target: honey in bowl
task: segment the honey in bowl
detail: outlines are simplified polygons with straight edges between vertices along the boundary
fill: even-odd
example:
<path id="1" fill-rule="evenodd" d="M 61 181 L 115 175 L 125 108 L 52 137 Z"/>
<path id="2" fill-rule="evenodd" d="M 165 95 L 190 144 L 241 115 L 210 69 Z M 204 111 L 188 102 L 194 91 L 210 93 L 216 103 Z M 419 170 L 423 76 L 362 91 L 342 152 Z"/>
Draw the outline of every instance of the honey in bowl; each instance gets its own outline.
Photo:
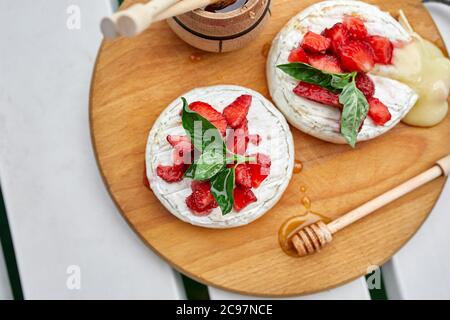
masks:
<path id="1" fill-rule="evenodd" d="M 217 13 L 224 13 L 233 11 L 237 9 L 238 9 L 246 4 L 248 0 L 225 0 L 223 1 L 219 1 L 218 3 L 209 5 L 204 9 L 205 11 Z"/>

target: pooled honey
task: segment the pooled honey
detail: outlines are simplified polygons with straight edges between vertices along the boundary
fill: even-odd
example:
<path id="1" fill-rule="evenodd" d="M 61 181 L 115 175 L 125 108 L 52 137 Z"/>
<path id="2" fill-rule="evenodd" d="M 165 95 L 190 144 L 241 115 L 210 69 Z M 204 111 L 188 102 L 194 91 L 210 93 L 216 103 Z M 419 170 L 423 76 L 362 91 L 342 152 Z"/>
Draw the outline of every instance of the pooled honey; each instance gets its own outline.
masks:
<path id="1" fill-rule="evenodd" d="M 278 232 L 278 236 L 279 244 L 282 250 L 288 255 L 294 257 L 298 257 L 298 254 L 292 243 L 291 238 L 299 231 L 303 228 L 319 221 L 323 221 L 325 223 L 331 222 L 331 219 L 321 214 L 311 211 L 311 201 L 309 197 L 305 196 L 300 200 L 306 212 L 289 218 L 282 224 Z M 305 190 L 306 192 L 306 187 L 303 187 Z"/>
<path id="2" fill-rule="evenodd" d="M 294 257 L 298 257 L 298 254 L 292 243 L 291 238 L 299 231 L 304 227 L 308 226 L 321 220 L 325 223 L 331 222 L 329 218 L 317 213 L 312 212 L 308 212 L 305 214 L 294 216 L 286 220 L 281 226 L 279 230 L 278 235 L 279 244 L 282 250 L 288 255 Z"/>

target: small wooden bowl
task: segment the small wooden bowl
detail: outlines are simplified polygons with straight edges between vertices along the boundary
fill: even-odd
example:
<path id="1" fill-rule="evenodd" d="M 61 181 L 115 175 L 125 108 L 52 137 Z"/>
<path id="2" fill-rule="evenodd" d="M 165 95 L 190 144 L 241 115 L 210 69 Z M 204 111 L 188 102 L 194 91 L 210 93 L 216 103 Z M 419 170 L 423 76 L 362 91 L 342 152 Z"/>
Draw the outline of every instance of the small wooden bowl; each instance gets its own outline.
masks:
<path id="1" fill-rule="evenodd" d="M 246 4 L 235 10 L 224 13 L 214 13 L 199 9 L 168 19 L 168 23 L 172 30 L 183 40 L 189 44 L 199 49 L 211 52 L 227 52 L 239 49 L 243 47 L 258 36 L 270 17 L 270 8 L 271 0 L 249 0 Z"/>

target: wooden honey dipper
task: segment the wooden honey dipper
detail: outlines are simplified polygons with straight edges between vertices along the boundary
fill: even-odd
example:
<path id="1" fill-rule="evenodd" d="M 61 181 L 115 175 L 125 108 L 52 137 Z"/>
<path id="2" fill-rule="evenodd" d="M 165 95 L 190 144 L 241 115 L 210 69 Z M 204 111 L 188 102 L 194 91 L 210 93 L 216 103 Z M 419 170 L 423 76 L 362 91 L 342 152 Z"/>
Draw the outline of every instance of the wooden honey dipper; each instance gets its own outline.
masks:
<path id="1" fill-rule="evenodd" d="M 291 237 L 291 241 L 299 256 L 305 256 L 317 252 L 327 244 L 332 241 L 332 235 L 353 223 L 365 217 L 380 208 L 403 196 L 421 186 L 441 176 L 448 176 L 450 169 L 450 155 L 440 160 L 431 168 L 383 194 L 340 217 L 327 224 L 322 221 L 317 222 L 302 228 Z"/>

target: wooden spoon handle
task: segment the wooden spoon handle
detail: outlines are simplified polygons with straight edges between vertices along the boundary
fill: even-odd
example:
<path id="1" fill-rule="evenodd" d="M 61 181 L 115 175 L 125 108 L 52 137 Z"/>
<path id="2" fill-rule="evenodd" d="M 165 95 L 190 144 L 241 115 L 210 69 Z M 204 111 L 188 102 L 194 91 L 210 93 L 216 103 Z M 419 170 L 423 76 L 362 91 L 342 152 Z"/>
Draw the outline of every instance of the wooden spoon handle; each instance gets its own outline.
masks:
<path id="1" fill-rule="evenodd" d="M 183 14 L 187 12 L 195 10 L 199 8 L 205 7 L 211 4 L 218 2 L 220 0 L 183 0 L 167 9 L 156 16 L 154 21 L 158 21 L 167 19 L 176 16 Z"/>
<path id="2" fill-rule="evenodd" d="M 154 20 L 155 16 L 163 11 L 179 2 L 181 0 L 152 0 L 145 4 L 139 3 L 134 5 L 123 11 L 117 20 L 117 28 L 120 35 L 130 37 L 137 35 L 149 27 Z"/>
<path id="3" fill-rule="evenodd" d="M 117 24 L 119 17 L 123 15 L 124 11 L 120 11 L 115 13 L 109 17 L 104 17 L 101 21 L 100 25 L 101 31 L 103 35 L 106 39 L 112 39 L 116 38 L 120 35 L 118 31 Z"/>

